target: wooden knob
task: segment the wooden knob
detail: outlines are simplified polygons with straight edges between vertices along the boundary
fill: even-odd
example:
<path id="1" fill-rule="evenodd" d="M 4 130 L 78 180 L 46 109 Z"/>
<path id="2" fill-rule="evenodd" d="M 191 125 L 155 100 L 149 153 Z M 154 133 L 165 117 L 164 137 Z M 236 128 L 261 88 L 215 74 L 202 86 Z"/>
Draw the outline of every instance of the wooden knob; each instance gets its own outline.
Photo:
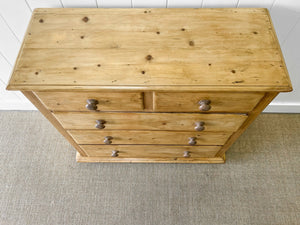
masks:
<path id="1" fill-rule="evenodd" d="M 189 137 L 189 143 L 188 141 L 189 145 L 196 145 L 197 144 L 196 139 L 196 137 Z"/>
<path id="2" fill-rule="evenodd" d="M 118 157 L 119 155 L 118 156 L 119 151 L 115 150 L 113 150 L 111 156 L 114 157 Z"/>
<path id="3" fill-rule="evenodd" d="M 99 103 L 98 100 L 94 99 L 88 99 L 87 102 L 86 109 L 91 110 L 97 110 L 97 104 Z"/>
<path id="4" fill-rule="evenodd" d="M 190 157 L 190 152 L 188 151 L 184 151 L 183 157 L 187 158 Z"/>
<path id="5" fill-rule="evenodd" d="M 113 142 L 111 140 L 114 138 L 110 136 L 106 136 L 104 140 L 104 143 L 106 144 L 110 144 Z"/>
<path id="6" fill-rule="evenodd" d="M 195 126 L 196 124 L 195 129 L 197 131 L 202 131 L 206 128 L 204 127 L 205 123 L 202 121 L 197 121 L 196 123 L 195 121 Z"/>
<path id="7" fill-rule="evenodd" d="M 211 101 L 209 100 L 201 100 L 197 103 L 200 105 L 199 108 L 201 111 L 209 111 L 211 108 L 210 103 L 211 105 Z"/>
<path id="8" fill-rule="evenodd" d="M 104 124 L 107 122 L 104 120 L 96 120 L 97 125 L 96 123 L 95 127 L 98 129 L 104 129 L 105 128 Z"/>

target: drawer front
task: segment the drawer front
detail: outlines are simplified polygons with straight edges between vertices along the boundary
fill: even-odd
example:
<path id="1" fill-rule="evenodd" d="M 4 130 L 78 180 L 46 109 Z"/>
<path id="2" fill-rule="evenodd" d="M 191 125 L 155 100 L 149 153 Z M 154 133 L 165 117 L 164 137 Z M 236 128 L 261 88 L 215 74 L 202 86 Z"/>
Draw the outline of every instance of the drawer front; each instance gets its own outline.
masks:
<path id="1" fill-rule="evenodd" d="M 143 144 L 157 144 L 180 145 L 223 145 L 233 132 L 188 132 L 166 131 L 132 131 L 128 130 L 124 131 L 108 131 L 86 130 L 68 130 L 70 134 L 78 144 Z"/>
<path id="2" fill-rule="evenodd" d="M 154 97 L 155 101 L 154 103 L 155 111 L 162 112 L 226 112 L 245 113 L 251 111 L 263 97 L 264 93 L 225 93 L 220 92 L 216 93 L 213 92 L 209 93 L 174 93 L 156 92 Z"/>
<path id="3" fill-rule="evenodd" d="M 81 145 L 80 147 L 86 152 L 88 156 L 93 157 L 100 157 L 123 158 L 186 158 L 209 157 L 214 157 L 221 148 L 221 146 L 167 146 L 145 145 L 111 145 L 107 146 L 103 145 Z"/>
<path id="4" fill-rule="evenodd" d="M 37 96 L 43 103 L 48 109 L 55 111 L 112 111 L 142 111 L 144 107 L 143 106 L 143 93 L 129 93 L 127 92 L 121 93 L 93 92 L 34 92 Z M 87 102 L 90 98 L 89 104 Z M 90 101 L 95 100 L 97 101 Z"/>
<path id="5" fill-rule="evenodd" d="M 65 129 L 90 129 L 113 130 L 121 130 L 125 129 L 132 130 L 155 130 L 200 131 L 236 131 L 241 125 L 247 117 L 246 115 L 230 114 L 206 114 L 184 113 L 106 113 L 68 112 L 56 112 L 54 115 Z"/>

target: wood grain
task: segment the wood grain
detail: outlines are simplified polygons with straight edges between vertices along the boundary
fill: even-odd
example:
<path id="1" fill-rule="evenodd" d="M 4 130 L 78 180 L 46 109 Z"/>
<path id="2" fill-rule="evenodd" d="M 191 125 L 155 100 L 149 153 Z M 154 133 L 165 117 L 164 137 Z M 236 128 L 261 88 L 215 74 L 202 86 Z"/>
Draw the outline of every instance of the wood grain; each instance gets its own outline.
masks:
<path id="1" fill-rule="evenodd" d="M 144 99 L 143 97 L 144 102 L 143 100 L 144 110 L 147 111 L 153 111 L 153 98 L 154 92 L 144 92 L 143 95 Z"/>
<path id="2" fill-rule="evenodd" d="M 236 131 L 246 119 L 247 115 L 229 114 L 210 114 L 176 113 L 103 113 L 64 112 L 56 112 L 54 115 L 65 129 L 95 129 L 96 120 L 105 120 L 105 126 L 104 130 L 119 130 L 123 129 L 128 130 L 162 130 L 195 131 L 195 123 L 202 120 L 204 123 L 205 130 L 200 132 L 213 131 Z"/>
<path id="3" fill-rule="evenodd" d="M 19 68 L 46 68 L 66 67 L 69 65 L 77 65 L 78 69 L 88 67 L 94 67 L 101 63 L 99 69 L 100 71 L 101 66 L 109 64 L 115 65 L 138 64 L 145 64 L 147 61 L 146 57 L 150 55 L 152 56 L 151 63 L 196 63 L 202 62 L 211 63 L 213 67 L 216 63 L 233 63 L 251 60 L 255 62 L 261 61 L 268 62 L 280 62 L 281 58 L 279 52 L 275 49 L 271 48 L 267 49 L 225 49 L 221 48 L 211 49 L 160 49 L 156 48 L 128 49 L 121 49 L 117 48 L 107 49 L 87 48 L 71 49 L 28 48 L 23 54 L 24 57 L 19 60 Z M 47 65 L 43 65 L 45 61 L 48 61 Z M 217 54 L 220 57 L 216 57 Z M 64 60 L 59 59 L 64 58 Z"/>
<path id="4" fill-rule="evenodd" d="M 171 33 L 167 32 L 164 32 L 164 28 L 158 28 L 147 31 L 143 30 L 139 31 L 134 31 L 108 30 L 104 31 L 96 28 L 92 30 L 88 30 L 73 28 L 73 30 L 61 27 L 54 32 L 48 29 L 43 31 L 38 30 L 31 31 L 31 35 L 26 43 L 26 48 L 41 48 L 42 45 L 45 48 L 58 48 L 60 47 L 77 49 L 79 44 L 82 48 L 89 48 L 108 49 L 112 48 L 131 49 L 143 49 L 143 46 L 148 49 L 152 46 L 160 47 L 168 49 L 174 47 L 176 48 L 189 49 L 193 48 L 200 49 L 204 47 L 204 49 L 224 48 L 224 46 L 229 46 L 231 42 L 235 42 L 235 48 L 237 49 L 245 47 L 248 49 L 265 49 L 270 46 L 274 45 L 274 41 L 271 37 L 269 31 L 264 28 L 251 27 L 252 30 L 236 30 L 229 34 L 229 29 L 224 28 L 218 32 L 214 30 L 199 24 L 199 25 L 193 29 L 200 29 L 191 33 L 184 32 L 181 30 L 183 26 L 177 25 L 177 30 Z M 243 41 L 244 39 L 248 39 L 247 46 Z M 216 22 L 212 22 L 212 25 L 217 25 Z M 191 39 L 194 43 L 194 45 L 190 44 Z M 147 39 L 147 43 L 142 39 Z M 254 29 L 257 34 L 253 33 Z M 213 34 L 215 38 L 211 38 Z M 100 35 L 102 39 L 98 39 Z M 134 38 L 135 42 L 131 42 Z"/>
<path id="5" fill-rule="evenodd" d="M 215 27 L 221 30 L 239 28 L 242 30 L 248 30 L 252 28 L 268 30 L 270 26 L 265 9 L 144 9 L 140 9 L 62 9 L 64 10 L 55 9 L 35 10 L 33 16 L 34 23 L 30 31 L 43 31 L 48 29 L 55 30 L 60 30 L 69 28 L 78 29 L 85 29 L 109 31 L 115 30 L 120 31 L 149 31 L 150 29 L 161 28 L 161 31 L 174 31 L 185 27 L 189 31 L 194 31 L 193 28 L 205 28 L 212 31 Z M 68 20 L 68 23 L 61 24 L 63 19 Z M 86 22 L 81 19 L 85 17 L 89 18 Z M 208 23 L 212 24 L 211 27 L 206 24 Z M 202 29 L 197 32 L 204 31 L 206 30 Z M 43 23 L 39 23 L 42 18 Z M 101 26 L 98 25 L 101 21 Z"/>
<path id="6" fill-rule="evenodd" d="M 95 99 L 99 102 L 97 111 L 142 111 L 144 107 L 143 106 L 143 98 L 142 93 L 120 93 L 108 92 L 104 93 L 94 92 L 35 92 L 39 99 L 45 104 L 48 109 L 56 111 L 90 111 L 86 109 L 87 99 Z"/>
<path id="7" fill-rule="evenodd" d="M 248 115 L 248 117 L 239 129 L 231 136 L 230 137 L 221 149 L 216 155 L 216 157 L 224 155 L 225 153 L 229 148 L 238 138 L 249 126 L 256 118 L 265 108 L 278 94 L 277 92 L 268 92 L 270 93 L 266 93 L 264 97 L 260 102 Z"/>
<path id="8" fill-rule="evenodd" d="M 191 132 L 169 131 L 137 131 L 133 130 L 123 131 L 114 131 L 82 130 L 68 130 L 68 132 L 74 139 L 78 144 L 104 144 L 105 137 L 110 136 L 112 137 L 112 144 L 116 145 L 121 144 L 151 144 L 180 145 L 189 145 L 189 137 L 196 137 L 197 145 L 223 145 L 230 136 L 231 136 L 232 132 L 227 131 L 219 132 L 207 132 L 203 133 L 199 132 Z"/>
<path id="9" fill-rule="evenodd" d="M 118 158 L 183 158 L 184 152 L 189 151 L 191 158 L 206 157 L 214 157 L 221 148 L 221 146 L 172 146 L 142 145 L 79 145 L 86 152 L 89 157 L 111 157 L 112 151 L 118 151 Z"/>
<path id="10" fill-rule="evenodd" d="M 285 66 L 280 55 L 280 50 L 273 36 L 273 30 L 266 10 L 262 9 L 97 9 L 46 9 L 33 12 L 32 22 L 26 35 L 20 59 L 16 62 L 15 70 L 7 89 L 22 90 L 33 88 L 48 90 L 63 87 L 73 89 L 91 87 L 98 90 L 114 87 L 121 89 L 151 90 L 155 86 L 166 87 L 170 90 L 178 90 L 185 86 L 192 86 L 196 90 L 216 90 L 224 88 L 228 90 L 233 90 L 237 87 L 244 91 L 252 90 L 265 91 L 269 90 L 286 91 L 291 90 L 291 86 Z"/>
<path id="11" fill-rule="evenodd" d="M 46 119 L 48 119 L 55 128 L 66 138 L 69 142 L 78 152 L 81 156 L 86 156 L 86 153 L 81 148 L 73 139 L 61 125 L 56 119 L 53 115 L 39 100 L 34 94 L 33 92 L 25 91 L 21 92 L 26 96 L 37 109 L 44 115 Z"/>
<path id="12" fill-rule="evenodd" d="M 255 86 L 247 85 L 243 86 L 235 85 L 227 85 L 221 86 L 207 85 L 203 86 L 193 85 L 184 85 L 180 86 L 168 85 L 151 86 L 143 85 L 132 85 L 122 86 L 100 85 L 102 86 L 95 85 L 77 86 L 79 85 L 71 86 L 55 86 L 33 85 L 24 86 L 22 85 L 10 85 L 8 84 L 6 88 L 8 90 L 19 90 L 26 91 L 30 90 L 39 91 L 86 91 L 109 92 L 120 92 L 118 93 L 127 92 L 131 92 L 132 90 L 139 91 L 147 91 L 172 92 L 176 92 L 180 91 L 185 92 L 213 92 L 211 91 L 218 92 L 234 92 L 232 91 L 241 92 L 270 92 L 274 91 L 279 92 L 287 92 L 292 90 L 292 86 L 288 91 L 285 86 L 278 86 L 274 87 L 270 86 Z"/>
<path id="13" fill-rule="evenodd" d="M 135 86 L 143 85 L 147 86 L 156 85 L 171 85 L 175 86 L 194 85 L 198 85 L 202 86 L 209 85 L 228 85 L 232 87 L 241 86 L 261 85 L 274 87 L 287 85 L 287 81 L 285 77 L 281 77 L 284 70 L 281 62 L 256 62 L 250 62 L 231 62 L 209 65 L 210 63 L 203 62 L 195 63 L 167 63 L 163 64 L 157 63 L 151 63 L 122 65 L 110 64 L 103 65 L 99 68 L 95 63 L 93 66 L 83 66 L 79 63 L 64 66 L 60 68 L 49 67 L 45 64 L 35 68 L 27 67 L 22 67 L 17 69 L 14 74 L 14 83 L 17 85 L 41 85 L 45 86 L 70 85 L 98 85 L 121 86 Z"/>
<path id="14" fill-rule="evenodd" d="M 253 93 L 255 92 L 241 93 L 236 92 L 228 93 L 221 93 L 223 92 L 215 93 L 216 92 L 191 93 L 185 92 L 175 93 L 155 92 L 155 111 L 162 112 L 201 112 L 198 102 L 201 100 L 209 100 L 212 102 L 210 104 L 211 108 L 208 112 L 235 112 L 244 113 L 252 110 L 264 95 L 265 94 L 261 92 Z"/>
<path id="15" fill-rule="evenodd" d="M 106 162 L 113 163 L 111 162 L 118 163 L 209 163 L 216 163 L 220 164 L 225 162 L 225 154 L 223 157 L 203 158 L 205 157 L 199 158 L 170 158 L 133 158 L 103 157 L 86 157 L 82 156 L 79 154 L 76 155 L 76 160 L 77 162 L 86 163 L 93 163 Z"/>

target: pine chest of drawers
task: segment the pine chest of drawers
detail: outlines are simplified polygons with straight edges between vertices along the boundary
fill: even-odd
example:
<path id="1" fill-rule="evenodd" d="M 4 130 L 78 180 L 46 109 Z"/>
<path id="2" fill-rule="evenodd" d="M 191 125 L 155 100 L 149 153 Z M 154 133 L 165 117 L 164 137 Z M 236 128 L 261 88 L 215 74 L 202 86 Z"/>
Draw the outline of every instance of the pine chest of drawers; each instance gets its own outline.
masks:
<path id="1" fill-rule="evenodd" d="M 34 13 L 27 31 L 7 89 L 12 90 L 21 90 L 27 97 L 77 150 L 77 162 L 152 162 L 185 163 L 224 163 L 225 153 L 232 144 L 257 116 L 272 100 L 280 92 L 292 91 L 292 87 L 281 52 L 267 9 L 38 9 Z"/>

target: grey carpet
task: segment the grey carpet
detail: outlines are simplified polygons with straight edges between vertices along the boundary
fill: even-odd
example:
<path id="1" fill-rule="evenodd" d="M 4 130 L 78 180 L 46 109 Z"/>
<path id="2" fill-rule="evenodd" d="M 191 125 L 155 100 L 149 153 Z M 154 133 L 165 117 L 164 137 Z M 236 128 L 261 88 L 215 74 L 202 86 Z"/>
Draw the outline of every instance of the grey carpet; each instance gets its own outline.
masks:
<path id="1" fill-rule="evenodd" d="M 1 158 L 0 185 L 0 225 L 31 224 L 66 224 L 143 225 L 171 225 L 202 224 L 206 225 L 225 224 L 231 225 L 236 224 L 281 225 L 300 224 L 300 122 L 300 115 L 262 114 L 228 151 L 226 164 L 81 164 L 75 162 L 75 151 L 66 141 L 39 112 L 27 112 L 1 111 L 0 116 L 1 127 L 0 134 L 0 154 Z"/>

